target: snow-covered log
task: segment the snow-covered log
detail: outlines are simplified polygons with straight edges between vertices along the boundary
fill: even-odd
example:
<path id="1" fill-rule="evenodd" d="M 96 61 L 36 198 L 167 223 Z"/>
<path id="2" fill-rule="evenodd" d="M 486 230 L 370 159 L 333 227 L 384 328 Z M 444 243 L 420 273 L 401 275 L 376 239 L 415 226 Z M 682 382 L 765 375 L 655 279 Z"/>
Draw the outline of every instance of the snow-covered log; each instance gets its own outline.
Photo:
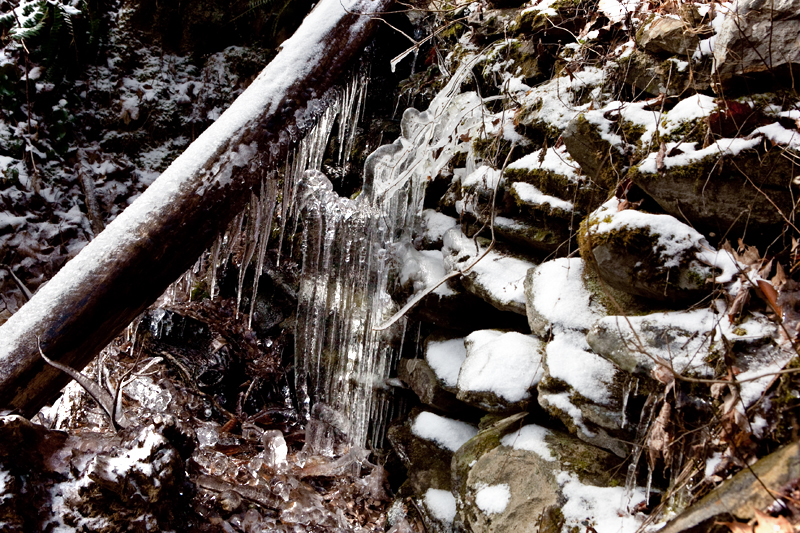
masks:
<path id="1" fill-rule="evenodd" d="M 17 410 L 30 417 L 69 380 L 60 371 L 45 365 L 37 350 L 37 336 L 46 355 L 74 368 L 82 368 L 199 257 L 228 223 L 242 209 L 267 168 L 284 157 L 288 145 L 298 138 L 324 107 L 323 95 L 339 78 L 370 37 L 376 25 L 375 15 L 386 10 L 392 0 L 322 0 L 272 61 L 228 110 L 206 131 L 133 203 L 0 328 L 0 407 Z"/>

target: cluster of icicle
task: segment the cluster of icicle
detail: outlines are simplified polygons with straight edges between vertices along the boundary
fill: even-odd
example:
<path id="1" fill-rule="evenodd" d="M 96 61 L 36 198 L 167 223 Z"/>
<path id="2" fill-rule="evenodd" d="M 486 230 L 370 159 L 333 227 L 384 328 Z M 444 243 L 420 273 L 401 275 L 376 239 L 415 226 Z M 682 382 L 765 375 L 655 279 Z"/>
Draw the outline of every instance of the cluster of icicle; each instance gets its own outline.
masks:
<path id="1" fill-rule="evenodd" d="M 394 143 L 380 147 L 366 159 L 362 193 L 354 200 L 337 196 L 328 177 L 319 170 L 334 123 L 339 123 L 339 164 L 347 165 L 369 77 L 359 73 L 335 99 L 289 160 L 283 173 L 283 187 L 279 192 L 275 175 L 265 176 L 261 191 L 212 248 L 179 282 L 184 291 L 195 284 L 194 276 L 208 265 L 211 271 L 211 297 L 216 296 L 217 274 L 233 257 L 233 250 L 244 250 L 240 265 L 246 265 L 255 259 L 256 273 L 252 295 L 256 294 L 259 275 L 264 271 L 267 246 L 273 224 L 279 226 L 278 262 L 286 240 L 302 226 L 302 265 L 295 339 L 295 380 L 300 412 L 308 420 L 307 439 L 317 454 L 333 456 L 352 446 L 381 443 L 395 407 L 390 395 L 375 393 L 387 387 L 386 382 L 400 355 L 395 342 L 405 321 L 385 331 L 376 331 L 397 309 L 389 294 L 391 252 L 410 242 L 419 225 L 427 182 L 438 175 L 457 153 L 468 153 L 467 169 L 474 165 L 470 139 L 485 134 L 488 114 L 483 101 L 475 92 L 459 92 L 475 60 L 467 60 L 459 67 L 425 112 L 407 108 L 401 122 L 401 136 Z M 241 302 L 246 268 L 240 268 L 237 301 Z M 254 302 L 250 305 L 248 324 L 252 321 Z"/>
<path id="2" fill-rule="evenodd" d="M 317 453 L 331 455 L 342 452 L 335 446 L 364 446 L 369 438 L 373 445 L 380 445 L 395 408 L 390 395 L 379 394 L 397 361 L 400 350 L 393 348 L 393 342 L 405 326 L 402 319 L 394 329 L 376 331 L 398 309 L 389 294 L 392 251 L 410 242 L 420 223 L 427 182 L 439 174 L 457 152 L 469 150 L 471 143 L 463 142 L 484 124 L 485 110 L 482 100 L 473 92 L 458 94 L 471 65 L 465 63 L 432 102 L 427 112 L 406 109 L 401 122 L 401 137 L 391 144 L 379 148 L 366 159 L 362 192 L 355 200 L 338 197 L 327 177 L 319 171 L 307 171 L 301 182 L 300 204 L 303 222 L 303 258 L 296 337 L 296 388 L 305 415 L 312 420 L 305 437 Z"/>

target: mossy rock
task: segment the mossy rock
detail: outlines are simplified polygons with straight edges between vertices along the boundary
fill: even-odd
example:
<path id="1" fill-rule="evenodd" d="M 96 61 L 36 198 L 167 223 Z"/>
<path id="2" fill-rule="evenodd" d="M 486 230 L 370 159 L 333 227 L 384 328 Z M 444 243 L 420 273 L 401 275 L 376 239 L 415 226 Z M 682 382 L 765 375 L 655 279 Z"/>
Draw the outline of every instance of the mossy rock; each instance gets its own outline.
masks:
<path id="1" fill-rule="evenodd" d="M 651 96 L 657 96 L 663 93 L 669 96 L 677 96 L 688 93 L 711 91 L 711 59 L 703 58 L 697 63 L 689 62 L 684 69 L 679 68 L 677 60 L 672 58 L 665 60 L 657 58 L 645 52 L 637 50 L 630 55 L 618 61 L 619 71 L 622 75 L 625 83 L 638 91 L 642 91 Z"/>
<path id="2" fill-rule="evenodd" d="M 549 14 L 547 10 L 527 9 L 522 11 L 516 18 L 512 27 L 515 31 L 529 35 L 539 39 L 555 42 L 559 40 L 564 43 L 575 41 L 575 37 L 591 15 L 592 6 L 590 2 L 583 0 L 557 0 L 548 7 L 556 11 L 555 15 Z"/>
<path id="3" fill-rule="evenodd" d="M 470 468 L 484 454 L 500 445 L 500 440 L 507 434 L 517 429 L 521 421 L 527 414 L 519 413 L 498 420 L 488 427 L 484 428 L 474 437 L 465 443 L 453 456 L 451 468 L 451 485 L 454 492 L 460 495 L 466 488 L 466 484 Z"/>
<path id="4" fill-rule="evenodd" d="M 528 183 L 534 186 L 544 194 L 557 197 L 573 203 L 578 213 L 587 213 L 595 209 L 606 200 L 609 191 L 604 187 L 600 187 L 592 180 L 582 176 L 577 181 L 555 172 L 544 169 L 529 169 L 507 168 L 504 175 L 509 182 L 519 182 Z"/>
<path id="5" fill-rule="evenodd" d="M 580 166 L 583 172 L 600 191 L 613 191 L 622 172 L 622 168 L 614 168 L 625 160 L 624 153 L 624 147 L 614 146 L 601 136 L 597 126 L 586 119 L 585 115 L 581 114 L 570 122 L 562 135 L 562 139 L 570 155 Z"/>
<path id="6" fill-rule="evenodd" d="M 760 145 L 753 149 L 743 150 L 734 156 L 713 154 L 684 165 L 667 166 L 662 173 L 641 172 L 640 166 L 632 168 L 627 175 L 668 213 L 681 220 L 685 220 L 711 238 L 726 236 L 730 241 L 745 235 L 752 241 L 769 242 L 781 233 L 785 225 L 784 216 L 791 218 L 795 210 L 794 201 L 800 191 L 793 181 L 797 173 L 787 147 L 777 146 L 767 149 Z"/>
<path id="7" fill-rule="evenodd" d="M 509 428 L 481 433 L 459 450 L 453 460 L 454 490 L 459 496 L 456 526 L 466 531 L 524 532 L 542 531 L 564 521 L 556 510 L 565 500 L 557 477 L 563 472 L 576 476 L 583 483 L 596 486 L 615 486 L 623 481 L 617 475 L 621 461 L 610 453 L 582 442 L 569 435 L 545 429 L 543 441 L 550 454 L 545 458 L 537 451 L 500 444 L 500 440 L 518 425 L 515 421 Z M 502 484 L 507 487 L 510 497 L 506 508 L 498 513 L 486 513 L 476 505 L 476 494 L 482 487 Z"/>
<path id="8" fill-rule="evenodd" d="M 581 254 L 585 261 L 593 266 L 605 283 L 618 290 L 671 305 L 683 302 L 700 300 L 711 292 L 714 287 L 712 282 L 718 271 L 697 259 L 697 254 L 703 251 L 699 245 L 684 244 L 673 246 L 676 250 L 669 249 L 665 243 L 682 242 L 683 235 L 661 235 L 655 228 L 664 218 L 654 218 L 653 224 L 632 225 L 618 224 L 608 229 L 604 224 L 612 221 L 614 206 L 608 209 L 602 207 L 583 221 L 580 226 L 578 237 Z M 677 219 L 673 219 L 672 225 L 684 226 Z M 666 215 L 643 215 L 654 217 L 665 217 Z M 694 231 L 687 226 L 687 235 Z"/>

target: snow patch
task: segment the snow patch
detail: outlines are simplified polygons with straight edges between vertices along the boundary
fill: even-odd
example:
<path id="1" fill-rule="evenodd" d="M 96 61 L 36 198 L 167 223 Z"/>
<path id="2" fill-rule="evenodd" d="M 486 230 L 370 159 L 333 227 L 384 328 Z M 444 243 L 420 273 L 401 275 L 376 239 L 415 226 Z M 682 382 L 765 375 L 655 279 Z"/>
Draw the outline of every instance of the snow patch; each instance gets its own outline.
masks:
<path id="1" fill-rule="evenodd" d="M 424 496 L 424 500 L 426 507 L 430 510 L 432 515 L 437 519 L 448 524 L 452 523 L 456 514 L 456 499 L 450 491 L 435 489 L 428 489 Z"/>
<path id="2" fill-rule="evenodd" d="M 515 332 L 504 333 L 496 330 L 482 330 L 471 333 L 465 340 L 467 356 L 461 367 L 458 379 L 459 390 L 470 391 L 489 391 L 510 402 L 517 402 L 530 397 L 529 389 L 537 384 L 543 375 L 542 354 L 539 340 L 532 336 L 528 336 Z"/>
<path id="3" fill-rule="evenodd" d="M 543 427 L 536 425 L 527 425 L 514 432 L 506 435 L 501 440 L 501 444 L 517 450 L 522 450 L 534 452 L 543 459 L 549 461 L 556 461 L 546 441 L 546 436 L 551 435 L 551 431 Z"/>
<path id="4" fill-rule="evenodd" d="M 475 497 L 475 502 L 479 509 L 486 514 L 495 514 L 502 513 L 506 508 L 511 498 L 510 488 L 508 484 L 499 484 L 480 487 L 477 491 Z"/>
<path id="5" fill-rule="evenodd" d="M 427 411 L 419 414 L 412 424 L 412 433 L 421 438 L 432 441 L 448 450 L 455 452 L 465 443 L 477 434 L 477 428 L 467 423 L 443 417 Z"/>
<path id="6" fill-rule="evenodd" d="M 463 338 L 441 341 L 432 341 L 427 344 L 425 355 L 426 360 L 438 378 L 442 380 L 445 385 L 449 387 L 456 387 L 460 370 L 466 358 L 467 352 L 465 347 Z"/>

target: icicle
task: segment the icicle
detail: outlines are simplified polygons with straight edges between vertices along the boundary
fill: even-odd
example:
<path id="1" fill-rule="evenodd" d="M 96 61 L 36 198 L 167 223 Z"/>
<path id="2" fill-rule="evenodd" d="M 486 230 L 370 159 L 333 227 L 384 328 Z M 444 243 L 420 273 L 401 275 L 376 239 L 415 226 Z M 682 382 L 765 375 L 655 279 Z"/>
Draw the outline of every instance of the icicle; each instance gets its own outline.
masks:
<path id="1" fill-rule="evenodd" d="M 630 502 L 636 482 L 638 474 L 638 464 L 642 454 L 645 449 L 644 445 L 648 430 L 652 422 L 655 412 L 654 406 L 657 402 L 657 396 L 651 393 L 647 398 L 641 412 L 641 417 L 637 429 L 634 448 L 631 462 L 628 467 L 625 485 L 624 498 L 626 502 Z"/>
<path id="2" fill-rule="evenodd" d="M 263 179 L 261 189 L 261 197 L 259 205 L 261 213 L 261 221 L 263 228 L 260 233 L 261 237 L 258 246 L 258 253 L 255 271 L 251 302 L 247 325 L 248 329 L 252 329 L 252 322 L 257 300 L 259 281 L 264 272 L 264 267 L 268 245 L 271 236 L 272 222 L 274 217 L 277 200 L 277 184 L 275 179 Z"/>

